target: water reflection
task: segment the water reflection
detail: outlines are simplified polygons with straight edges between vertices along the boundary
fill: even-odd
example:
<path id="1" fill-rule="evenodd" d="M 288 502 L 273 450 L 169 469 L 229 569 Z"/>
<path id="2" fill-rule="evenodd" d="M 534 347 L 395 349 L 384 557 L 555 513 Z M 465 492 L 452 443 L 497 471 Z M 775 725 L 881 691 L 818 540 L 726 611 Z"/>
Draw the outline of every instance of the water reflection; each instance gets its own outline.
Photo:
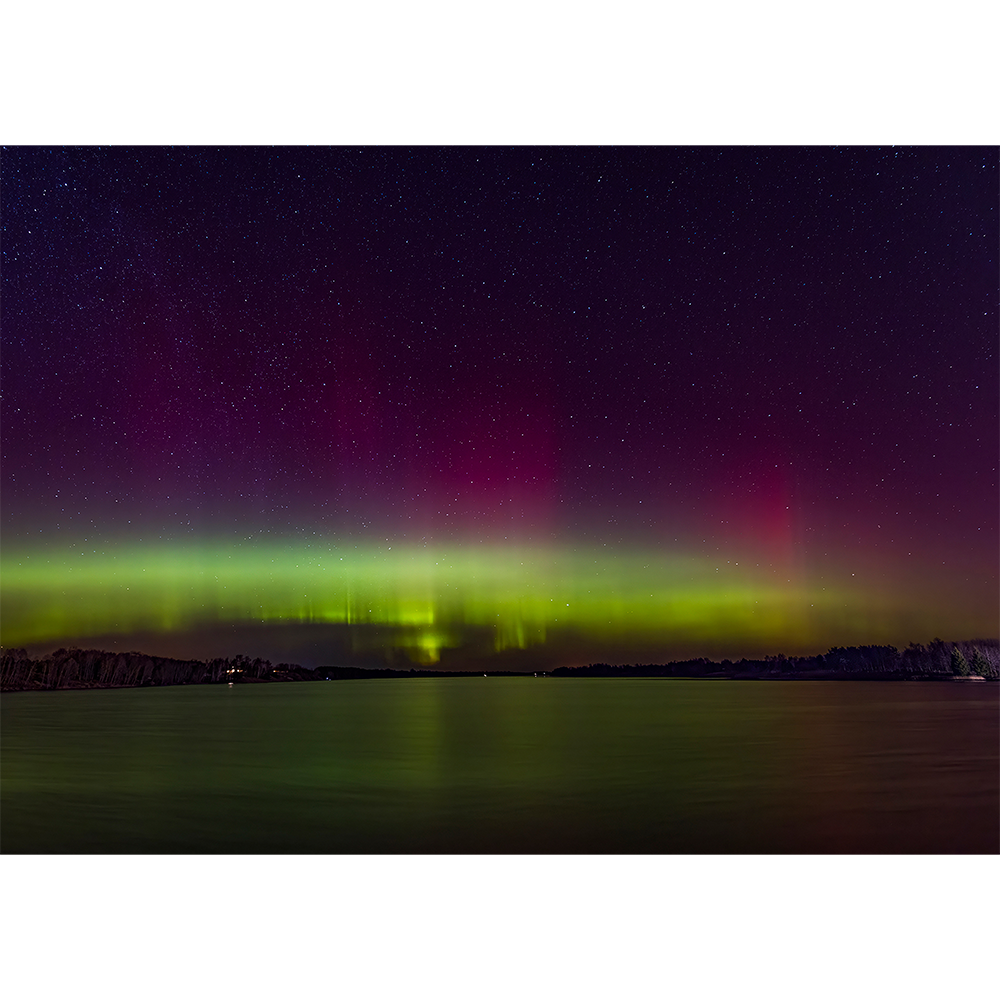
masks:
<path id="1" fill-rule="evenodd" d="M 746 682 L 667 680 L 422 678 L 394 680 L 15 694 L 2 698 L 2 848 L 10 852 L 383 852 L 406 853 L 740 852 L 996 852 L 1000 835 L 997 687 L 907 683 Z"/>

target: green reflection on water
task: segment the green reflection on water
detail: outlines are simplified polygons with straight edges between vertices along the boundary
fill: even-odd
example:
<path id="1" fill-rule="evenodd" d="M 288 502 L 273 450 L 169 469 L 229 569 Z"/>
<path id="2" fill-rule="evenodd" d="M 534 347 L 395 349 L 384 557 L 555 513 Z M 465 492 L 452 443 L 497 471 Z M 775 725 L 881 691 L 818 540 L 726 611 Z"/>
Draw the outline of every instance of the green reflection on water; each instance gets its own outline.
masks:
<path id="1" fill-rule="evenodd" d="M 995 851 L 1000 830 L 997 689 L 970 685 L 728 682 L 673 680 L 418 678 L 394 680 L 15 694 L 1 700 L 3 772 L 0 844 L 5 852 L 596 852 Z"/>

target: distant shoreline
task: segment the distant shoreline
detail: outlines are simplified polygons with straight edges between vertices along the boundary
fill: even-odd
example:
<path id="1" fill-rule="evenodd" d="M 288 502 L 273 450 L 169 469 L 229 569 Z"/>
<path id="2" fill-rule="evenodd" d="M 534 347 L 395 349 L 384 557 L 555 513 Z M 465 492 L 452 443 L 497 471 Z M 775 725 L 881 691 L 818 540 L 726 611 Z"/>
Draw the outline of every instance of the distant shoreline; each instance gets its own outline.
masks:
<path id="1" fill-rule="evenodd" d="M 537 671 L 399 669 L 344 666 L 305 667 L 239 656 L 208 661 L 171 659 L 135 652 L 121 653 L 99 650 L 61 649 L 41 659 L 31 659 L 23 649 L 3 650 L 0 656 L 0 692 L 51 690 L 104 690 L 121 688 L 317 681 L 431 677 L 529 677 L 540 678 L 589 677 L 736 680 L 853 680 L 894 682 L 903 681 L 979 683 L 1000 680 L 1000 639 L 979 639 L 949 642 L 937 639 L 927 646 L 912 644 L 901 652 L 890 646 L 834 647 L 825 654 L 809 657 L 768 656 L 763 659 L 715 662 L 704 658 L 660 664 L 613 665 L 602 663 Z"/>

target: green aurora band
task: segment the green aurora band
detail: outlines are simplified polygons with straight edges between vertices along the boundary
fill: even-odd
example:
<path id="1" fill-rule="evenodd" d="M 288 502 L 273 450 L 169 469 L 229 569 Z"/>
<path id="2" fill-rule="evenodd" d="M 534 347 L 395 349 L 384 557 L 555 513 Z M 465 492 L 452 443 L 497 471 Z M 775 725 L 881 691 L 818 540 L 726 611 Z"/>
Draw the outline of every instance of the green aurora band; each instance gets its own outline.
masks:
<path id="1" fill-rule="evenodd" d="M 465 546 L 461 547 L 288 544 L 182 544 L 5 553 L 0 566 L 0 637 L 4 646 L 35 646 L 138 633 L 178 633 L 226 624 L 348 625 L 353 649 L 427 666 L 439 663 L 443 650 L 466 646 L 473 634 L 485 653 L 545 645 L 558 635 L 574 635 L 589 647 L 632 649 L 732 649 L 805 651 L 849 641 L 899 641 L 907 613 L 860 584 L 818 586 L 772 567 L 661 553 L 590 548 Z"/>

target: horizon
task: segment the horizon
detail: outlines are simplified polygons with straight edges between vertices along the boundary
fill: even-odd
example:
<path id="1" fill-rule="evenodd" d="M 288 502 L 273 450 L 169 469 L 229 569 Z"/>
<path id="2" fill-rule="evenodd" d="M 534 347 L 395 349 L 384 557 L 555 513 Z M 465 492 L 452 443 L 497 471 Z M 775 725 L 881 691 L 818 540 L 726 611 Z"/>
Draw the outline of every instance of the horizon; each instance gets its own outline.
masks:
<path id="1" fill-rule="evenodd" d="M 794 662 L 822 659 L 835 653 L 891 650 L 898 654 L 915 653 L 923 656 L 939 645 L 948 648 L 1000 646 L 1000 637 L 979 637 L 946 640 L 936 637 L 927 643 L 912 642 L 902 647 L 890 644 L 870 644 L 850 646 L 833 646 L 822 652 L 814 651 L 787 656 L 784 652 L 762 654 L 757 656 L 711 658 L 704 656 L 693 656 L 656 663 L 650 662 L 593 662 L 556 665 L 552 669 L 572 670 L 592 667 L 635 668 L 684 665 L 694 663 L 737 666 L 741 663 Z M 9 656 L 23 652 L 32 660 L 42 660 L 62 654 L 87 653 L 148 657 L 154 659 L 209 663 L 220 661 L 233 663 L 258 659 L 273 667 L 312 670 L 343 669 L 376 672 L 382 670 L 403 673 L 457 673 L 468 672 L 478 676 L 478 667 L 446 669 L 437 664 L 410 667 L 384 664 L 364 666 L 354 663 L 331 663 L 310 665 L 282 662 L 277 664 L 263 657 L 253 658 L 240 653 L 219 657 L 172 657 L 141 650 L 100 649 L 93 647 L 68 646 L 55 649 L 44 653 L 31 647 L 0 647 L 0 655 Z M 492 668 L 491 672 L 505 674 L 537 674 L 538 670 L 527 667 L 523 671 Z"/>

